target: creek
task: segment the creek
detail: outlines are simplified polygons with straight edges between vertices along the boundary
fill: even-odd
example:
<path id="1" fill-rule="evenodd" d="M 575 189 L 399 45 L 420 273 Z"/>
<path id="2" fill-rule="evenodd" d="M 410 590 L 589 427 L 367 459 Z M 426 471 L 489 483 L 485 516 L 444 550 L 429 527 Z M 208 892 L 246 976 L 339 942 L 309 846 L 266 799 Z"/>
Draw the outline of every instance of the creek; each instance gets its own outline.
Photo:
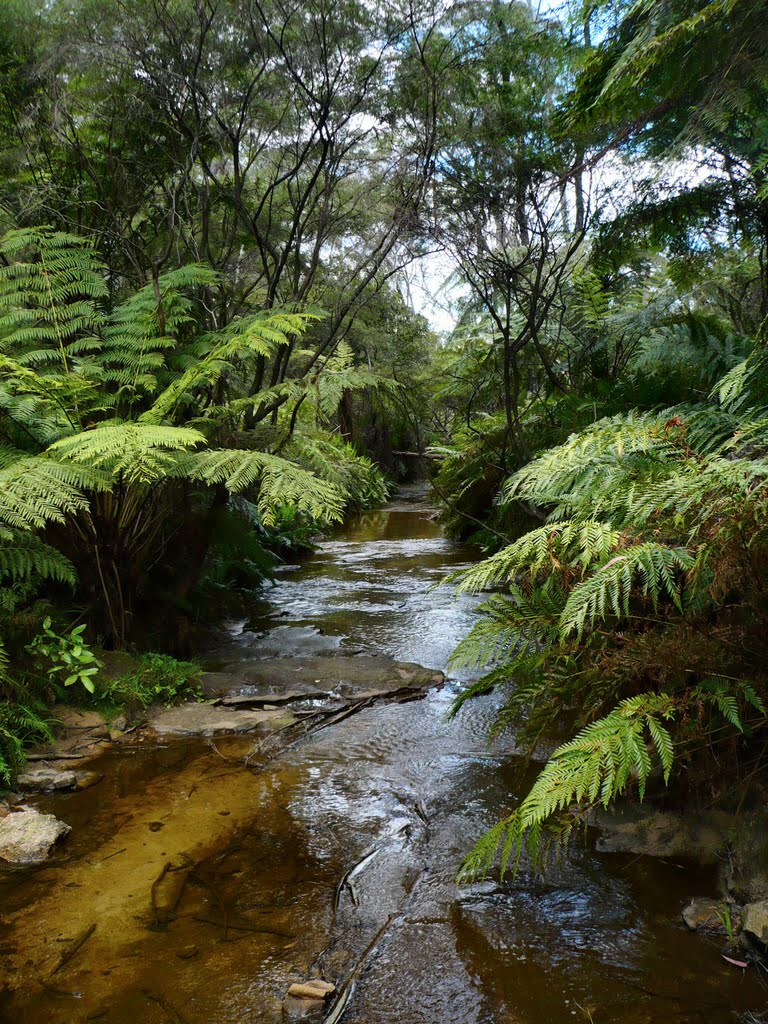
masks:
<path id="1" fill-rule="evenodd" d="M 266 1024 L 283 1020 L 283 997 L 291 982 L 321 973 L 345 992 L 341 1024 L 541 1024 L 683 1021 L 732 1024 L 734 1011 L 759 1007 L 765 995 L 754 977 L 722 961 L 720 944 L 686 932 L 679 910 L 693 895 L 715 895 L 715 870 L 652 858 L 599 854 L 580 844 L 542 879 L 524 872 L 516 879 L 457 888 L 454 877 L 463 853 L 526 787 L 511 735 L 488 741 L 498 697 L 478 698 L 449 723 L 445 716 L 462 681 L 455 678 L 418 701 L 375 704 L 297 743 L 262 765 L 246 756 L 253 737 L 153 741 L 112 749 L 89 767 L 103 774 L 102 782 L 82 792 L 41 797 L 34 802 L 73 826 L 73 833 L 51 862 L 35 870 L 16 871 L 0 878 L 1 917 L 0 1018 L 14 1024 L 65 1024 L 94 1020 L 123 1024 Z M 291 673 L 292 659 L 382 655 L 446 672 L 450 651 L 473 624 L 475 601 L 437 584 L 444 575 L 477 558 L 475 551 L 444 539 L 431 510 L 418 501 L 401 500 L 378 512 L 360 516 L 299 564 L 282 567 L 276 581 L 209 654 L 209 665 L 271 661 L 277 677 Z M 153 887 L 164 872 L 179 879 L 178 901 L 167 920 L 152 913 Z M 95 925 L 79 949 L 75 942 Z"/>

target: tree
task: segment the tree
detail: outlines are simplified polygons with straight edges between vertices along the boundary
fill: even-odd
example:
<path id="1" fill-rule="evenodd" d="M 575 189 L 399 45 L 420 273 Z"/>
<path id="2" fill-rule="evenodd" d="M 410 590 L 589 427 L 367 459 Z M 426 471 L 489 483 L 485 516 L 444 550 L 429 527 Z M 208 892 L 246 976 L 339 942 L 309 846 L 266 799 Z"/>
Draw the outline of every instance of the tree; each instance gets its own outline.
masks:
<path id="1" fill-rule="evenodd" d="M 89 244 L 77 236 L 46 229 L 23 229 L 7 234 L 0 246 L 6 264 L 0 268 L 0 402 L 3 412 L 2 492 L 0 521 L 7 533 L 5 576 L 52 578 L 79 585 L 97 633 L 122 647 L 142 606 L 165 573 L 175 606 L 183 609 L 215 538 L 214 525 L 230 494 L 247 494 L 263 522 L 269 525 L 284 502 L 316 519 L 339 518 L 347 492 L 299 465 L 300 451 L 286 447 L 294 426 L 279 422 L 262 437 L 242 431 L 249 411 L 269 398 L 249 391 L 256 363 L 304 332 L 308 316 L 270 311 L 241 318 L 219 332 L 196 332 L 193 301 L 186 290 L 215 282 L 215 272 L 198 265 L 165 274 L 110 311 L 103 306 L 108 290 L 102 268 Z M 329 365 L 329 389 L 360 387 L 360 380 Z M 339 449 L 336 462 L 356 463 L 352 452 Z M 305 383 L 298 381 L 284 384 L 300 399 Z M 325 390 L 318 377 L 312 388 L 322 404 Z M 370 464 L 359 469 L 373 481 L 377 473 Z"/>

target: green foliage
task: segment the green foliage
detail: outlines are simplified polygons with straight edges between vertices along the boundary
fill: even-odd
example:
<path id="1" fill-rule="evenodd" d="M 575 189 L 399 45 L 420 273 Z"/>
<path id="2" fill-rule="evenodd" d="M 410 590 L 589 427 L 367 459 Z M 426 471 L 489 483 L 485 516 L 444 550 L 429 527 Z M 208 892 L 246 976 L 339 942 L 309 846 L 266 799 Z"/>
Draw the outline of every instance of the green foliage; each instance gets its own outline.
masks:
<path id="1" fill-rule="evenodd" d="M 353 446 L 336 437 L 328 437 L 321 434 L 300 435 L 294 442 L 293 450 L 300 461 L 319 477 L 332 483 L 344 497 L 346 510 L 351 511 L 362 511 L 380 506 L 387 498 L 389 491 L 388 483 L 378 467 L 367 457 L 358 453 Z"/>
<path id="2" fill-rule="evenodd" d="M 25 763 L 24 753 L 25 747 L 34 742 L 51 741 L 53 736 L 50 726 L 39 710 L 21 703 L 0 700 L 0 785 L 12 786 L 16 775 Z"/>
<path id="3" fill-rule="evenodd" d="M 568 811 L 572 804 L 602 804 L 605 808 L 618 796 L 624 793 L 631 778 L 642 796 L 655 763 L 661 768 L 664 779 L 668 780 L 673 761 L 673 743 L 667 724 L 675 713 L 675 704 L 667 694 L 644 693 L 622 701 L 615 710 L 585 727 L 574 739 L 555 750 L 529 792 L 511 815 L 498 824 L 477 845 L 463 865 L 462 878 L 471 880 L 488 871 L 501 844 L 501 874 L 505 874 L 511 859 L 513 871 L 517 872 L 525 846 L 535 866 L 541 863 L 543 830 L 548 823 L 558 842 L 565 842 L 576 822 L 574 817 L 551 824 L 557 812 Z"/>
<path id="4" fill-rule="evenodd" d="M 86 644 L 83 637 L 86 627 L 85 623 L 64 634 L 57 633 L 52 627 L 51 619 L 47 617 L 42 624 L 42 631 L 27 648 L 45 668 L 53 687 L 62 695 L 62 687 L 66 688 L 78 683 L 90 694 L 95 694 L 96 678 L 103 665 Z"/>
<path id="5" fill-rule="evenodd" d="M 350 350 L 341 346 L 305 380 L 253 391 L 252 381 L 262 373 L 264 360 L 299 339 L 318 315 L 274 310 L 239 316 L 217 331 L 199 331 L 196 320 L 200 299 L 220 278 L 199 264 L 167 272 L 109 310 L 103 270 L 89 244 L 74 236 L 46 229 L 9 232 L 3 242 L 0 335 L 0 403 L 5 413 L 8 445 L 0 453 L 0 526 L 6 525 L 8 544 L 1 565 L 13 580 L 24 576 L 63 582 L 102 599 L 91 607 L 92 626 L 112 644 L 124 645 L 135 618 L 139 597 L 153 571 L 168 580 L 189 536 L 198 564 L 175 573 L 186 589 L 176 598 L 183 605 L 204 569 L 214 535 L 202 522 L 215 519 L 227 493 L 241 495 L 257 508 L 260 525 L 268 529 L 290 508 L 317 525 L 340 519 L 345 507 L 366 507 L 386 494 L 376 467 L 314 427 L 303 438 L 295 419 L 305 399 L 326 419 L 343 390 L 377 386 L 374 374 L 356 370 Z M 257 429 L 253 421 L 272 407 L 274 425 Z M 288 422 L 278 411 L 287 396 L 297 403 Z M 54 545 L 36 535 L 47 527 Z"/>
<path id="6" fill-rule="evenodd" d="M 201 697 L 200 677 L 203 671 L 198 663 L 189 661 L 180 661 L 168 655 L 157 653 L 149 653 L 141 656 L 136 669 L 104 684 L 100 689 L 98 696 L 100 701 L 121 706 L 134 706 L 147 707 L 154 704 L 171 705 L 190 698 L 197 699 Z"/>
<path id="7" fill-rule="evenodd" d="M 510 689 L 498 726 L 515 725 L 529 741 L 570 721 L 583 727 L 574 740 L 557 749 L 527 797 L 471 854 L 464 868 L 469 876 L 488 869 L 500 844 L 503 868 L 511 858 L 516 871 L 524 849 L 537 864 L 548 840 L 566 841 L 579 818 L 567 813 L 572 805 L 606 804 L 633 787 L 642 798 L 652 780 L 668 781 L 674 761 L 686 763 L 689 782 L 727 761 L 735 779 L 750 756 L 764 757 L 750 737 L 765 724 L 768 681 L 763 618 L 768 611 L 762 581 L 768 566 L 768 463 L 765 459 L 768 428 L 762 405 L 747 404 L 761 375 L 762 353 L 758 352 L 716 386 L 710 402 L 645 413 L 631 412 L 603 419 L 532 460 L 507 482 L 504 497 L 547 510 L 547 522 L 463 574 L 459 587 L 473 591 L 503 587 L 480 607 L 482 619 L 454 654 L 455 664 L 489 669 L 455 704 L 500 684 Z"/>

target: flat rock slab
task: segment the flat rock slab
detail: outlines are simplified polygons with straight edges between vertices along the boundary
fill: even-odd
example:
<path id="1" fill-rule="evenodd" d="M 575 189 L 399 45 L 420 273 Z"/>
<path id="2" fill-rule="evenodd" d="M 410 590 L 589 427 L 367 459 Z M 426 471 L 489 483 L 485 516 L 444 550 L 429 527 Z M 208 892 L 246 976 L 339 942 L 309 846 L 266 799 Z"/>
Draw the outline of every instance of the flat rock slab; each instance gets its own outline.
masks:
<path id="1" fill-rule="evenodd" d="M 42 813 L 32 808 L 25 808 L 10 814 L 0 820 L 0 858 L 14 864 L 36 864 L 45 861 L 55 843 L 71 831 L 70 826 L 58 820 L 55 816 Z"/>
<path id="2" fill-rule="evenodd" d="M 86 789 L 100 781 L 103 776 L 99 773 L 87 771 L 76 771 L 70 768 L 67 761 L 32 766 L 24 772 L 18 775 L 15 785 L 16 790 L 20 792 L 50 792 L 63 790 Z"/>
<path id="3" fill-rule="evenodd" d="M 441 686 L 446 679 L 441 672 L 412 663 L 404 663 L 382 656 L 338 655 L 333 657 L 281 658 L 228 663 L 221 672 L 209 673 L 203 677 L 203 689 L 209 694 L 232 696 L 236 695 L 258 697 L 277 703 L 277 698 L 289 695 L 292 700 L 320 698 L 330 693 L 345 697 L 356 697 L 359 690 L 384 694 L 406 687 L 427 689 Z"/>
<path id="4" fill-rule="evenodd" d="M 726 831 L 717 815 L 679 815 L 669 812 L 654 810 L 650 805 L 620 805 L 609 811 L 597 810 L 591 820 L 602 832 L 596 844 L 596 849 L 601 852 L 629 853 L 659 857 L 688 857 L 702 864 L 717 864 L 727 841 Z"/>
<path id="5" fill-rule="evenodd" d="M 49 766 L 37 766 L 19 774 L 16 780 L 16 788 L 22 792 L 46 792 L 73 789 L 77 788 L 78 776 L 74 770 L 53 768 Z"/>
<path id="6" fill-rule="evenodd" d="M 243 733 L 252 731 L 268 723 L 275 723 L 278 719 L 286 719 L 286 712 L 280 709 L 268 710 L 247 710 L 229 709 L 208 703 L 195 703 L 168 709 L 158 709 L 151 714 L 148 725 L 159 735 L 198 736 L 212 736 L 227 733 Z"/>
<path id="7" fill-rule="evenodd" d="M 228 694 L 220 699 L 217 703 L 222 707 L 234 709 L 273 707 L 284 707 L 291 704 L 309 701 L 316 701 L 331 696 L 328 691 L 310 691 L 298 689 L 283 693 L 262 695 L 254 694 Z"/>

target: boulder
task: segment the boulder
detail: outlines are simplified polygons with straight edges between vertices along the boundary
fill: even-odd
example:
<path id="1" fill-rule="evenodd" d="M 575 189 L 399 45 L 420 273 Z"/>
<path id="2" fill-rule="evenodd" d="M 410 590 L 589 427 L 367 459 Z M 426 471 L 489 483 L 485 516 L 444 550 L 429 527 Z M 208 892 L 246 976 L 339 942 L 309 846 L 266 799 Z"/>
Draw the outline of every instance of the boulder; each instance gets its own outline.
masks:
<path id="1" fill-rule="evenodd" d="M 70 826 L 58 820 L 55 816 L 42 813 L 32 808 L 25 807 L 0 820 L 0 858 L 14 864 L 35 864 L 43 862 L 58 839 L 68 834 L 71 830 Z"/>
<path id="2" fill-rule="evenodd" d="M 749 935 L 768 945 L 768 898 L 747 904 L 743 909 L 743 930 Z"/>
<path id="3" fill-rule="evenodd" d="M 57 705 L 52 710 L 53 717 L 68 731 L 79 731 L 88 733 L 89 737 L 94 739 L 99 738 L 106 739 L 109 735 L 109 728 L 103 715 L 97 711 L 80 709 L 64 705 Z"/>

